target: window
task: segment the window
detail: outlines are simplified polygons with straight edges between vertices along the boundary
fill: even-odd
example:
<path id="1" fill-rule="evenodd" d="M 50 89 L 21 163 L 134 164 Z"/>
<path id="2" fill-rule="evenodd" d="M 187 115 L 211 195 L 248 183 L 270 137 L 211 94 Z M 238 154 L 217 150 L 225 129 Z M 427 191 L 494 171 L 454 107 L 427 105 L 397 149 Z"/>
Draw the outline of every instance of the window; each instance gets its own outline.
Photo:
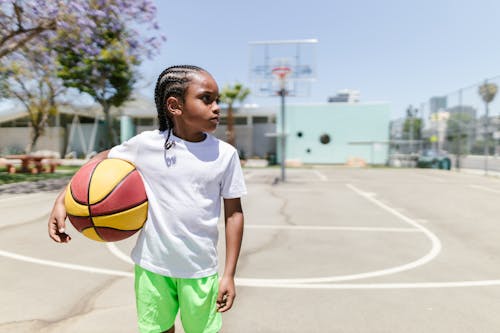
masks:
<path id="1" fill-rule="evenodd" d="M 329 135 L 327 134 L 322 134 L 319 139 L 322 144 L 326 144 L 330 143 L 331 140 Z"/>
<path id="2" fill-rule="evenodd" d="M 257 124 L 268 123 L 268 117 L 264 116 L 256 116 L 252 117 L 252 122 L 253 124 Z"/>

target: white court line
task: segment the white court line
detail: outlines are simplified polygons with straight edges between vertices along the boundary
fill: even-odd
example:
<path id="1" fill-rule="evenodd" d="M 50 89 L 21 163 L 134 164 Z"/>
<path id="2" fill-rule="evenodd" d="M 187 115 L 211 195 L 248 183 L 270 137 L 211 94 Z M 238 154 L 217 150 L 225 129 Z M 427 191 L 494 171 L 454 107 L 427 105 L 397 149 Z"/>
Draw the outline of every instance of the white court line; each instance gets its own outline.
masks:
<path id="1" fill-rule="evenodd" d="M 444 288 L 482 287 L 491 286 L 500 286 L 500 280 L 461 281 L 435 282 L 398 283 L 385 283 L 363 284 L 346 284 L 342 283 L 324 284 L 278 284 L 280 283 L 262 285 L 262 284 L 241 283 L 239 279 L 236 279 L 235 283 L 239 286 L 249 287 L 268 288 L 295 289 L 321 289 L 344 290 L 348 290 L 357 289 L 361 290 L 366 289 L 421 289 Z"/>
<path id="2" fill-rule="evenodd" d="M 134 263 L 129 256 L 123 253 L 114 243 L 109 242 L 105 244 L 110 251 L 110 252 L 121 260 L 132 265 L 134 265 Z"/>
<path id="3" fill-rule="evenodd" d="M 40 259 L 32 257 L 17 254 L 1 250 L 0 251 L 0 256 L 1 256 L 21 261 L 43 265 L 73 270 L 89 272 L 90 273 L 109 275 L 116 276 L 133 277 L 133 273 L 122 271 L 106 269 L 88 266 L 72 264 L 48 260 Z"/>
<path id="4" fill-rule="evenodd" d="M 374 194 L 364 192 L 349 184 L 346 185 L 358 194 L 418 229 L 427 235 L 431 239 L 433 246 L 431 250 L 427 255 L 416 261 L 405 265 L 383 270 L 352 275 L 321 278 L 301 279 L 236 279 L 239 286 L 260 287 L 285 288 L 318 289 L 355 289 L 424 288 L 434 288 L 475 286 L 500 285 L 500 280 L 471 281 L 457 282 L 421 283 L 368 284 L 326 284 L 322 282 L 330 282 L 351 280 L 384 275 L 392 274 L 413 268 L 424 264 L 431 260 L 439 253 L 441 246 L 439 239 L 429 231 L 414 221 L 374 198 Z M 128 272 L 105 269 L 80 265 L 70 264 L 24 256 L 0 250 L 0 256 L 37 264 L 84 271 L 92 273 L 132 277 L 132 273 Z M 309 283 L 320 283 L 318 284 L 307 284 Z"/>
<path id="5" fill-rule="evenodd" d="M 430 180 L 442 183 L 443 183 L 447 180 L 443 180 L 442 178 L 439 178 L 435 176 L 430 176 L 425 174 L 419 173 L 416 174 L 423 178 L 426 178 Z"/>
<path id="6" fill-rule="evenodd" d="M 250 225 L 246 224 L 244 229 L 257 229 L 280 230 L 296 230 L 319 231 L 357 231 L 380 232 L 421 232 L 420 230 L 413 228 L 387 228 L 379 227 L 381 228 L 373 227 L 353 227 L 331 226 L 315 226 L 293 225 Z"/>
<path id="7" fill-rule="evenodd" d="M 267 285 L 246 283 L 237 278 L 235 281 L 238 286 L 249 287 L 256 287 L 296 289 L 386 289 L 414 289 L 443 288 L 475 287 L 496 286 L 500 285 L 500 280 L 461 281 L 439 282 L 396 283 L 362 284 L 265 284 Z M 31 263 L 67 269 L 114 276 L 133 277 L 133 273 L 129 272 L 105 269 L 87 266 L 70 264 L 53 261 L 34 258 L 0 250 L 0 256 Z"/>
<path id="8" fill-rule="evenodd" d="M 245 179 L 247 180 L 255 176 L 256 173 L 254 172 L 248 172 L 250 173 L 245 173 L 244 176 Z"/>
<path id="9" fill-rule="evenodd" d="M 323 181 L 327 181 L 328 179 L 324 174 L 317 170 L 313 170 L 313 174 L 314 172 L 318 177 L 319 179 Z"/>
<path id="10" fill-rule="evenodd" d="M 489 188 L 484 186 L 478 185 L 469 185 L 469 187 L 478 189 L 489 192 L 500 194 L 500 190 L 497 190 Z"/>
<path id="11" fill-rule="evenodd" d="M 426 255 L 415 261 L 402 265 L 381 270 L 349 275 L 312 278 L 273 279 L 253 278 L 238 278 L 238 284 L 244 286 L 255 286 L 270 287 L 280 285 L 299 285 L 315 283 L 322 283 L 346 281 L 389 275 L 416 268 L 429 262 L 435 258 L 439 253 L 441 249 L 441 244 L 438 238 L 428 230 L 413 220 L 374 198 L 375 194 L 362 191 L 350 184 L 345 185 L 359 195 L 399 218 L 412 226 L 418 231 L 423 232 L 431 241 L 432 245 L 431 249 Z"/>
<path id="12" fill-rule="evenodd" d="M 415 261 L 402 265 L 381 270 L 349 275 L 312 278 L 278 279 L 261 279 L 243 278 L 239 279 L 240 285 L 263 286 L 271 285 L 272 286 L 286 284 L 300 284 L 321 283 L 336 282 L 363 279 L 388 275 L 410 270 L 423 265 L 431 261 L 438 255 L 441 250 L 441 242 L 435 235 L 415 221 L 376 199 L 374 193 L 368 193 L 361 190 L 350 184 L 346 184 L 347 187 L 367 200 L 370 201 L 384 210 L 395 216 L 419 230 L 429 238 L 432 244 L 430 251 L 426 255 Z"/>

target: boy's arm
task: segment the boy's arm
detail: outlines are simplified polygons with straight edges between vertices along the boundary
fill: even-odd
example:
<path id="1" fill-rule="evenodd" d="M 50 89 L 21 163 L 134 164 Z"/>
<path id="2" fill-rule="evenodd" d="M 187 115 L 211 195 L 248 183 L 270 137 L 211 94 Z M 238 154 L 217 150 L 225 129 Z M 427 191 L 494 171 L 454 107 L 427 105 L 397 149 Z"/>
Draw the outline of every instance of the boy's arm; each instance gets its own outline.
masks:
<path id="1" fill-rule="evenodd" d="M 223 275 L 219 285 L 219 290 L 217 302 L 218 312 L 224 312 L 228 310 L 232 307 L 235 296 L 236 296 L 234 278 L 242 241 L 244 222 L 244 218 L 240 198 L 236 198 L 234 199 L 224 199 L 225 232 L 226 238 L 226 254 L 225 267 Z"/>
<path id="2" fill-rule="evenodd" d="M 61 192 L 56 199 L 51 213 L 49 218 L 48 225 L 48 229 L 49 237 L 55 241 L 59 243 L 65 243 L 70 242 L 71 238 L 65 231 L 65 221 L 67 216 L 65 207 L 64 203 L 64 199 L 66 192 L 66 186 Z M 91 161 L 100 160 L 107 158 L 109 150 L 101 152 L 92 158 L 88 163 Z"/>

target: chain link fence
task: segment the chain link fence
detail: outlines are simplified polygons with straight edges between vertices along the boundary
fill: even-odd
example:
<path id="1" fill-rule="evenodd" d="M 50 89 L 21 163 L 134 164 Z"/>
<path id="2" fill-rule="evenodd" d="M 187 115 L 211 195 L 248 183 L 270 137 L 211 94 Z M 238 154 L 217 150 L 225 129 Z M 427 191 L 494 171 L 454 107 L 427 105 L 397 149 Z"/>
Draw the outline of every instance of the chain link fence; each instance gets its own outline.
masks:
<path id="1" fill-rule="evenodd" d="M 433 151 L 437 155 L 449 155 L 454 162 L 454 167 L 460 167 L 460 161 L 472 157 L 476 159 L 487 156 L 500 159 L 500 96 L 495 97 L 496 87 L 500 86 L 500 76 L 495 76 L 455 90 L 443 95 L 432 96 L 426 101 L 408 108 L 406 117 L 393 122 L 391 129 L 391 160 L 398 160 L 400 164 L 405 163 L 409 166 L 415 166 L 419 157 L 426 151 Z M 490 90 L 486 97 L 484 93 L 484 87 L 488 87 Z M 480 89 L 483 85 L 483 95 L 480 94 Z M 491 102 L 486 103 L 485 98 Z"/>

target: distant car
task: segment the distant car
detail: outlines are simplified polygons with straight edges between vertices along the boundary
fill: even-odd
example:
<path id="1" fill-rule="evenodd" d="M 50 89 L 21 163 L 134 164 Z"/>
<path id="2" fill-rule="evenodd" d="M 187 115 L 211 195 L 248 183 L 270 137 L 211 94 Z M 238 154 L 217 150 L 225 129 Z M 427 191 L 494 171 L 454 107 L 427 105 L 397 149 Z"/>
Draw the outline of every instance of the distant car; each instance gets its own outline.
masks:
<path id="1" fill-rule="evenodd" d="M 417 161 L 417 167 L 422 168 L 429 168 L 438 169 L 451 170 L 451 160 L 448 155 L 447 151 L 425 150 L 418 155 Z"/>

